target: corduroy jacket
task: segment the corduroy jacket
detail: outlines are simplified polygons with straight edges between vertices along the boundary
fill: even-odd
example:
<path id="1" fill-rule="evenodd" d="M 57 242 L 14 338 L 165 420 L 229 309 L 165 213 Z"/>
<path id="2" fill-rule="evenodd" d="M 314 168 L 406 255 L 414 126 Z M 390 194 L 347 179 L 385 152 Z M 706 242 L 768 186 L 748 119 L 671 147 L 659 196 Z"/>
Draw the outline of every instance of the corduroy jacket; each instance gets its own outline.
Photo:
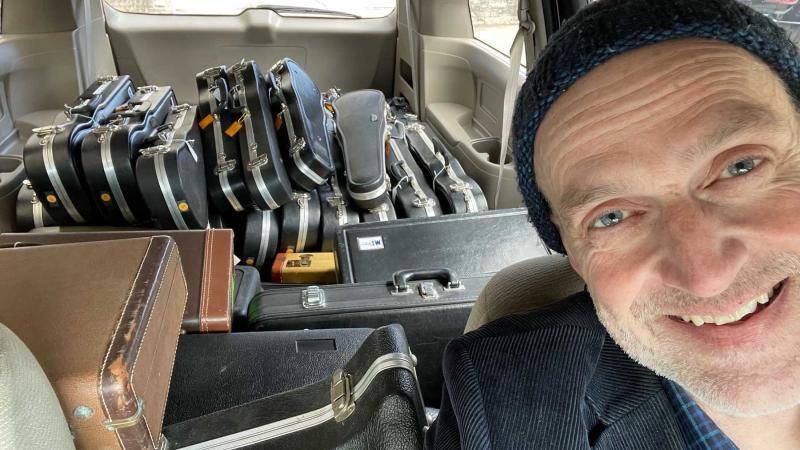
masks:
<path id="1" fill-rule="evenodd" d="M 542 310 L 501 318 L 450 342 L 444 357 L 445 388 L 439 417 L 426 434 L 426 448 L 447 450 L 452 449 L 588 449 L 609 450 L 613 449 L 660 450 L 685 449 L 685 444 L 669 399 L 657 374 L 631 360 L 613 341 L 599 322 L 588 294 L 579 293 Z"/>

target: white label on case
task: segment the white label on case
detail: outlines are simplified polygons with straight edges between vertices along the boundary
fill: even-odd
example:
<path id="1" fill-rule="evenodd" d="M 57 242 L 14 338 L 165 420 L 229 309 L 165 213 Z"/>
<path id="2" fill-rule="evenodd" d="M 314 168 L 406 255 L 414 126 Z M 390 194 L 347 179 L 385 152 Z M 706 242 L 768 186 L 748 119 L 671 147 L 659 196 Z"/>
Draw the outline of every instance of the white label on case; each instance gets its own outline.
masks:
<path id="1" fill-rule="evenodd" d="M 375 237 L 361 237 L 357 238 L 358 247 L 360 251 L 369 251 L 380 250 L 384 249 L 383 239 L 380 235 Z"/>

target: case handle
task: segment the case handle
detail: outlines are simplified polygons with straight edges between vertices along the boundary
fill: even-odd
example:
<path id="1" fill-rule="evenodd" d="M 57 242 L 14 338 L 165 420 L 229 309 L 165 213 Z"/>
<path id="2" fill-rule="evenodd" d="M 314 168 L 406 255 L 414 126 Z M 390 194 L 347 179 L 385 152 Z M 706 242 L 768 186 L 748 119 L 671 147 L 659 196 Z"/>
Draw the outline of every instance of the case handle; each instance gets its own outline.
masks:
<path id="1" fill-rule="evenodd" d="M 394 273 L 393 277 L 394 293 L 399 294 L 405 294 L 410 292 L 409 282 L 414 281 L 435 279 L 441 281 L 444 286 L 448 289 L 460 289 L 462 284 L 453 271 L 447 268 L 435 268 L 433 269 L 419 269 L 401 270 Z"/>

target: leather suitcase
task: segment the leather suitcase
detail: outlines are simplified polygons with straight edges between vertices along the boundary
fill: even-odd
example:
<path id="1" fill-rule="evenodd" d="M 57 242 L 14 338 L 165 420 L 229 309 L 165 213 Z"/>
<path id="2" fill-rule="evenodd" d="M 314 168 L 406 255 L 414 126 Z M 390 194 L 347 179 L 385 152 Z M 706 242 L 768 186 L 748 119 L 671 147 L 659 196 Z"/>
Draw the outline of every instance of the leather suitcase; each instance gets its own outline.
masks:
<path id="1" fill-rule="evenodd" d="M 403 218 L 433 217 L 442 215 L 442 210 L 436 199 L 436 195 L 433 189 L 431 188 L 409 150 L 405 137 L 405 124 L 397 121 L 392 124 L 390 138 L 386 158 L 387 169 L 392 181 L 392 199 L 397 211 L 398 217 Z"/>
<path id="2" fill-rule="evenodd" d="M 17 243 L 24 245 L 32 245 L 114 240 L 165 235 L 172 237 L 180 249 L 182 266 L 188 285 L 188 296 L 181 329 L 188 333 L 229 332 L 231 328 L 231 307 L 230 286 L 233 268 L 232 254 L 233 240 L 233 232 L 229 229 L 212 229 L 210 230 L 166 231 L 155 230 L 151 231 L 60 232 L 26 233 L 8 233 L 0 234 L 0 245 L 9 245 Z"/>
<path id="3" fill-rule="evenodd" d="M 89 193 L 89 188 L 85 181 L 81 159 L 81 144 L 92 126 L 105 122 L 114 109 L 128 100 L 133 94 L 133 85 L 128 76 L 108 76 L 99 78 L 86 89 L 71 106 L 66 106 L 65 111 L 54 120 L 54 125 L 36 128 L 24 147 L 23 155 L 27 176 L 43 205 L 56 223 L 63 225 L 96 223 L 100 221 L 100 216 Z"/>
<path id="4" fill-rule="evenodd" d="M 165 426 L 226 409 L 329 379 L 337 369 L 342 367 L 352 358 L 363 342 L 374 331 L 371 329 L 350 328 L 344 329 L 253 332 L 244 332 L 225 334 L 185 335 L 180 337 L 164 420 Z"/>
<path id="5" fill-rule="evenodd" d="M 232 331 L 247 331 L 247 315 L 250 302 L 254 296 L 262 291 L 261 276 L 259 270 L 254 267 L 243 265 L 234 266 L 232 313 L 233 319 L 233 327 Z M 215 334 L 220 336 L 223 334 Z"/>
<path id="6" fill-rule="evenodd" d="M 441 398 L 442 375 L 441 364 L 444 349 L 450 340 L 462 334 L 473 305 L 485 285 L 492 278 L 491 274 L 462 278 L 445 268 L 399 271 L 392 282 L 373 282 L 273 289 L 267 287 L 251 300 L 249 312 L 249 328 L 253 331 L 362 327 L 375 328 L 389 324 L 403 325 L 410 345 L 419 360 L 418 371 L 426 404 L 438 404 Z"/>
<path id="7" fill-rule="evenodd" d="M 29 181 L 24 179 L 23 186 L 18 190 L 16 205 L 16 230 L 20 232 L 25 232 L 35 228 L 39 228 L 57 225 L 44 208 L 38 198 Z"/>
<path id="8" fill-rule="evenodd" d="M 0 280 L 0 287 L 7 301 L 0 303 L 0 321 L 16 333 L 36 357 L 54 387 L 78 448 L 161 449 L 160 431 L 187 292 L 179 252 L 173 240 L 163 235 L 147 238 L 87 243 L 0 249 L 0 269 L 5 275 Z M 42 282 L 41 273 L 47 273 L 47 282 Z"/>
<path id="9" fill-rule="evenodd" d="M 385 201 L 384 195 L 387 191 L 387 179 L 384 153 L 387 135 L 387 128 L 385 115 L 386 105 L 383 93 L 376 90 L 360 90 L 347 93 L 335 99 L 333 105 L 337 130 L 337 137 L 343 153 L 347 178 L 347 187 L 351 198 L 361 209 L 366 210 L 375 208 Z"/>
<path id="10" fill-rule="evenodd" d="M 233 124 L 235 118 L 227 108 L 229 88 L 228 74 L 225 65 L 209 68 L 197 74 L 196 79 L 199 100 L 198 105 L 199 124 L 203 144 L 208 188 L 210 200 L 217 210 L 225 214 L 243 211 L 253 204 L 244 181 L 243 170 L 239 153 L 238 139 L 232 138 L 223 132 Z"/>
<path id="11" fill-rule="evenodd" d="M 81 148 L 81 161 L 89 192 L 106 224 L 113 225 L 135 225 L 147 222 L 150 216 L 145 200 L 137 185 L 135 169 L 140 149 L 147 145 L 156 135 L 176 101 L 171 87 L 144 86 L 137 89 L 136 93 L 126 104 L 119 106 L 109 118 L 108 123 L 93 128 L 91 133 L 85 138 Z"/>
<path id="12" fill-rule="evenodd" d="M 295 252 L 308 252 L 315 251 L 319 246 L 321 215 L 321 209 L 319 195 L 316 191 L 308 192 L 298 192 L 293 193 L 293 201 L 283 206 L 280 211 L 281 227 L 279 247 L 280 252 L 291 250 Z"/>
<path id="13" fill-rule="evenodd" d="M 251 208 L 235 226 L 234 231 L 235 253 L 245 265 L 252 266 L 259 270 L 263 267 L 270 267 L 277 253 L 280 235 L 279 222 L 275 211 L 263 211 Z"/>
<path id="14" fill-rule="evenodd" d="M 140 150 L 141 155 L 136 163 L 136 179 L 142 195 L 147 198 L 150 215 L 160 229 L 205 229 L 208 225 L 208 210 L 206 181 L 202 150 L 196 119 L 198 111 L 194 105 L 182 104 L 172 108 L 165 120 L 156 145 Z"/>
<path id="15" fill-rule="evenodd" d="M 397 216 L 395 208 L 388 193 L 387 193 L 382 196 L 382 201 L 378 206 L 361 212 L 361 221 L 364 223 L 387 222 L 396 220 Z"/>
<path id="16" fill-rule="evenodd" d="M 414 359 L 401 327 L 395 325 L 377 329 L 367 337 L 349 361 L 318 382 L 264 397 L 250 402 L 169 425 L 164 428 L 164 433 L 172 448 L 251 448 L 292 450 L 348 448 L 355 449 L 409 450 L 422 448 L 424 428 L 427 424 L 414 365 Z M 305 371 L 329 372 L 330 367 L 304 366 Z"/>
<path id="17" fill-rule="evenodd" d="M 253 61 L 242 61 L 228 68 L 229 77 L 233 85 L 229 104 L 236 120 L 224 132 L 229 136 L 238 136 L 241 160 L 243 165 L 245 182 L 254 203 L 258 208 L 274 210 L 291 201 L 292 197 L 291 183 L 282 160 L 274 124 L 274 119 L 270 107 L 270 88 L 266 83 L 258 65 Z"/>
<path id="18" fill-rule="evenodd" d="M 330 139 L 326 126 L 327 114 L 323 106 L 322 95 L 311 77 L 304 71 L 302 67 L 290 58 L 284 58 L 271 67 L 268 75 L 274 94 L 272 98 L 275 103 L 276 119 L 283 127 L 276 127 L 284 142 L 283 149 L 284 160 L 287 161 L 287 170 L 295 186 L 307 191 L 313 190 L 327 180 L 334 168 L 331 158 Z"/>
<path id="19" fill-rule="evenodd" d="M 396 271 L 412 267 L 447 267 L 464 276 L 494 273 L 514 263 L 548 253 L 527 218 L 527 211 L 523 208 L 518 208 L 468 214 L 448 215 L 432 218 L 410 219 L 385 223 L 350 225 L 342 228 L 337 236 L 337 263 L 342 283 L 356 283 L 374 281 L 388 282 Z"/>
<path id="20" fill-rule="evenodd" d="M 271 281 L 276 283 L 291 284 L 332 284 L 337 282 L 336 261 L 334 253 L 330 252 L 309 253 L 307 252 L 295 253 L 291 252 L 278 254 L 272 266 L 271 275 Z"/>
<path id="21" fill-rule="evenodd" d="M 435 136 L 431 136 L 425 125 L 415 120 L 414 116 L 406 116 L 412 118 L 406 121 L 406 133 L 411 151 L 417 159 L 421 167 L 426 173 L 428 180 L 433 186 L 446 213 L 453 214 L 487 211 L 489 207 L 484 194 L 477 182 L 468 177 L 457 159 L 452 157 L 442 144 Z"/>

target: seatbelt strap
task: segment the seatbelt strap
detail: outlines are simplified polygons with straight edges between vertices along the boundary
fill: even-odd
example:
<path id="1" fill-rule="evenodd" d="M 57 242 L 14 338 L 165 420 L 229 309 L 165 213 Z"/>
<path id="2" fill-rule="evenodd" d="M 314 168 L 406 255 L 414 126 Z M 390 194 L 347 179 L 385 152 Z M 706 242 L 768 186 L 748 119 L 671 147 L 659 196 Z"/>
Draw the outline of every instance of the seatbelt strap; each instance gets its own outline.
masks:
<path id="1" fill-rule="evenodd" d="M 416 30 L 416 23 L 415 16 L 412 11 L 412 0 L 405 0 L 404 4 L 406 16 L 406 23 L 407 35 L 410 57 L 413 98 L 412 110 L 421 118 L 420 95 L 420 87 L 419 85 L 417 47 L 415 43 L 414 35 Z"/>
<path id="2" fill-rule="evenodd" d="M 535 25 L 529 14 L 529 0 L 519 0 L 519 6 L 518 13 L 520 24 L 510 50 L 510 65 L 506 84 L 503 107 L 503 115 L 501 133 L 501 143 L 498 176 L 493 208 L 498 209 L 507 153 L 511 130 L 511 124 L 515 102 L 518 92 L 521 59 L 523 48 L 526 52 L 527 63 L 529 72 L 534 63 L 534 51 L 533 36 Z"/>

